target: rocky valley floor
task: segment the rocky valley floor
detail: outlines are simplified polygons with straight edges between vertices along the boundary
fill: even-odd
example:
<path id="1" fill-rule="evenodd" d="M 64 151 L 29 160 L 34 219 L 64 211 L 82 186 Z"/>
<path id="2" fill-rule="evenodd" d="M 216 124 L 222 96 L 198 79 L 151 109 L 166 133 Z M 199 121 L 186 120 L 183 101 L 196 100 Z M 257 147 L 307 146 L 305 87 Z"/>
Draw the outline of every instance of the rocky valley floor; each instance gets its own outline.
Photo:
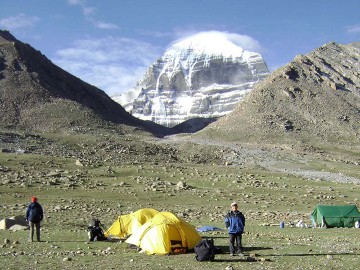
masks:
<path id="1" fill-rule="evenodd" d="M 318 269 L 325 267 L 331 269 L 351 269 L 357 266 L 360 253 L 358 231 L 354 228 L 344 229 L 298 228 L 294 226 L 300 219 L 310 227 L 309 215 L 316 204 L 355 204 L 359 207 L 359 185 L 358 156 L 354 153 L 342 153 L 335 155 L 333 151 L 300 151 L 283 147 L 276 147 L 245 145 L 230 145 L 219 142 L 191 141 L 185 136 L 171 137 L 159 140 L 130 137 L 118 137 L 114 133 L 56 135 L 36 135 L 2 132 L 1 136 L 0 171 L 0 192 L 2 199 L 0 210 L 0 219 L 23 215 L 31 196 L 36 195 L 45 210 L 45 219 L 42 226 L 42 242 L 27 243 L 28 231 L 0 230 L 0 260 L 5 269 L 90 269 L 192 269 L 225 269 L 231 266 L 235 269 Z M 193 253 L 165 256 L 152 256 L 140 253 L 120 241 L 108 242 L 87 242 L 86 227 L 92 217 L 98 217 L 107 229 L 114 221 L 117 216 L 147 207 L 173 212 L 195 226 L 210 225 L 223 228 L 223 217 L 234 199 L 238 202 L 247 219 L 244 241 L 245 251 L 244 256 L 229 257 L 226 231 L 209 232 L 202 235 L 213 238 L 224 253 L 216 256 L 215 261 L 202 263 L 195 261 Z M 281 221 L 285 221 L 285 229 L 278 228 Z"/>

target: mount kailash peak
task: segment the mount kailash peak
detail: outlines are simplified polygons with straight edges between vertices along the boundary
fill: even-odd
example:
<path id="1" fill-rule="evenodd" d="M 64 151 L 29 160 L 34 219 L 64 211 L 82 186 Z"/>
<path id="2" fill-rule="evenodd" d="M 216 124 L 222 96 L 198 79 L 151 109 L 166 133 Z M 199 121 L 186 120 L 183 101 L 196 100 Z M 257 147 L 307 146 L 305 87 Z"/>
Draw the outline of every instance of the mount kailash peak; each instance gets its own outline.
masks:
<path id="1" fill-rule="evenodd" d="M 150 66 L 142 78 L 133 89 L 117 97 L 112 97 L 129 112 L 140 119 L 149 120 L 168 127 L 174 126 L 189 119 L 198 118 L 216 118 L 230 113 L 238 102 L 243 99 L 244 95 L 252 89 L 255 84 L 269 75 L 269 71 L 263 59 L 259 53 L 248 51 L 237 45 L 218 32 L 203 32 L 172 44 L 157 61 Z"/>

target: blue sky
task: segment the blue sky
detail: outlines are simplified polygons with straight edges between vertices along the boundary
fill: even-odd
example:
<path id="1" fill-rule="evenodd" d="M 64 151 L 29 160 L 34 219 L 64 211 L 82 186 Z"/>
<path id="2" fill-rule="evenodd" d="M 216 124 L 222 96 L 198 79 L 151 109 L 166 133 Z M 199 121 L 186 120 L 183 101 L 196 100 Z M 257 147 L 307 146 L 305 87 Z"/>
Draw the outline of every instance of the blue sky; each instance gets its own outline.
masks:
<path id="1" fill-rule="evenodd" d="M 160 56 L 169 45 L 176 40 L 201 31 L 219 31 L 252 41 L 248 46 L 262 55 L 269 68 L 273 70 L 289 62 L 298 54 L 305 54 L 331 41 L 345 44 L 360 40 L 360 0 L 354 0 L 221 0 L 58 0 L 54 1 L 44 0 L 0 0 L 0 29 L 8 30 L 18 39 L 29 44 L 40 51 L 56 64 L 78 77 L 100 88 L 112 96 L 133 87 L 149 66 Z"/>

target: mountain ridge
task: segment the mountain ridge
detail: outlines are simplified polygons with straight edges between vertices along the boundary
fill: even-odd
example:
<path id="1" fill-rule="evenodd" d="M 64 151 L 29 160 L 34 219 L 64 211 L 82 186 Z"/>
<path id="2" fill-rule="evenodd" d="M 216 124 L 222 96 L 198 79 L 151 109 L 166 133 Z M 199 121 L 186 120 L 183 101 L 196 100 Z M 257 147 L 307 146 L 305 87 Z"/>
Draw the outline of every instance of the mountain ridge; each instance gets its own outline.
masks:
<path id="1" fill-rule="evenodd" d="M 65 126 L 82 125 L 93 120 L 99 124 L 104 121 L 136 127 L 155 133 L 168 133 L 166 129 L 155 124 L 137 119 L 128 113 L 119 104 L 114 101 L 103 91 L 83 81 L 55 65 L 39 51 L 26 44 L 19 41 L 7 31 L 0 31 L 0 39 L 0 105 L 0 116 L 2 126 L 39 130 L 56 129 L 56 125 Z M 65 115 L 71 115 L 80 117 L 75 121 L 67 123 Z M 48 113 L 48 117 L 44 117 L 44 113 Z"/>
<path id="2" fill-rule="evenodd" d="M 224 140 L 263 143 L 284 143 L 295 144 L 308 143 L 312 144 L 331 143 L 359 147 L 360 124 L 360 51 L 355 46 L 338 44 L 331 42 L 320 47 L 306 55 L 299 55 L 291 62 L 275 71 L 256 86 L 249 94 L 232 112 L 213 123 L 194 136 L 203 137 L 218 137 Z M 225 134 L 231 134 L 230 138 Z"/>
<path id="3" fill-rule="evenodd" d="M 191 118 L 217 118 L 230 112 L 238 101 L 242 99 L 245 93 L 251 90 L 254 84 L 270 74 L 260 54 L 253 52 L 247 51 L 223 38 L 217 41 L 212 34 L 207 35 L 204 41 L 204 34 L 199 36 L 191 37 L 172 44 L 156 62 L 152 64 L 134 89 L 114 99 L 135 116 L 143 119 L 150 120 L 163 125 L 171 127 Z M 209 39 L 212 43 L 207 42 Z"/>

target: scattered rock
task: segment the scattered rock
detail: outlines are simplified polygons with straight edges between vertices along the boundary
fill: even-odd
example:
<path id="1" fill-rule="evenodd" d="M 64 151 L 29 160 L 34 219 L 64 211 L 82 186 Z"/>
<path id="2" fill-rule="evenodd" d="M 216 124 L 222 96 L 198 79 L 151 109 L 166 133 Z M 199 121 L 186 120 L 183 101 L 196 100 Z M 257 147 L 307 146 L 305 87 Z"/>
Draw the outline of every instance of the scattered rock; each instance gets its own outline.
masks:
<path id="1" fill-rule="evenodd" d="M 27 225 L 25 226 L 23 225 L 16 224 L 12 226 L 7 230 L 14 231 L 28 230 L 29 228 L 29 226 Z"/>
<path id="2" fill-rule="evenodd" d="M 246 259 L 248 262 L 252 262 L 256 261 L 256 258 L 252 257 L 248 256 L 250 257 L 246 257 L 248 258 Z"/>
<path id="3" fill-rule="evenodd" d="M 78 166 L 82 166 L 80 167 L 84 166 L 82 162 L 80 160 L 76 160 L 75 164 Z"/>
<path id="4" fill-rule="evenodd" d="M 186 186 L 186 182 L 180 181 L 179 181 L 176 186 L 178 189 L 184 189 Z"/>

